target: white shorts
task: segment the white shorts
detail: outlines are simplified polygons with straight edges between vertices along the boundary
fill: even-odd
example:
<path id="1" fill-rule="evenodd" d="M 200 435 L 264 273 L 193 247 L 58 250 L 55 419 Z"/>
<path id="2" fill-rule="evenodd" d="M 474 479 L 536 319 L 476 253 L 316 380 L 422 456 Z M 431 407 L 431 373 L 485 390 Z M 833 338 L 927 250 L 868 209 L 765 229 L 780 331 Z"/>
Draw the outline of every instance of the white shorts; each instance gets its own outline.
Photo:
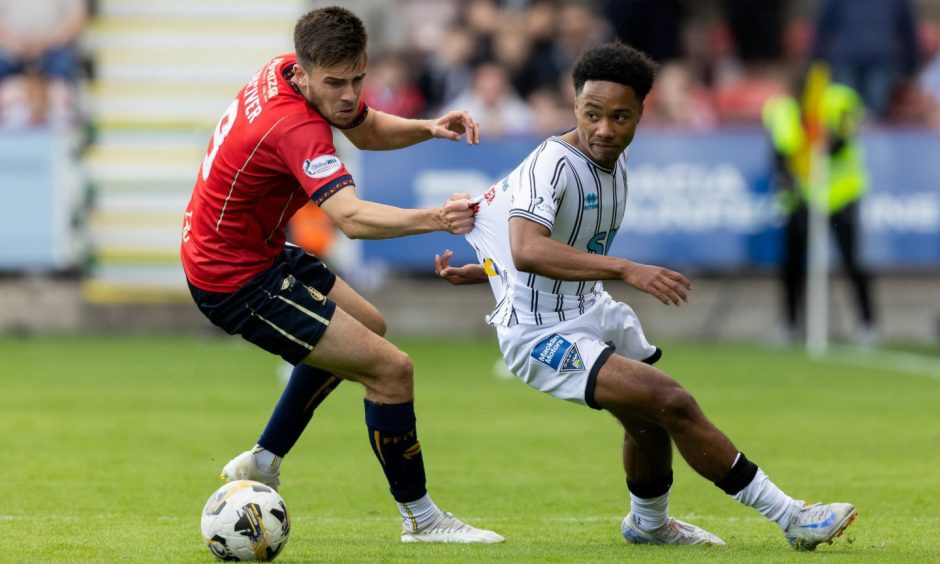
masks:
<path id="1" fill-rule="evenodd" d="M 531 387 L 560 399 L 599 409 L 594 400 L 594 391 L 597 374 L 609 356 L 615 351 L 623 357 L 652 364 L 661 357 L 661 351 L 647 341 L 638 318 L 632 308 L 624 303 L 616 301 L 605 292 L 586 312 L 576 318 L 549 325 L 529 325 L 517 324 L 510 327 L 497 327 L 498 338 L 505 362 L 513 373 Z"/>

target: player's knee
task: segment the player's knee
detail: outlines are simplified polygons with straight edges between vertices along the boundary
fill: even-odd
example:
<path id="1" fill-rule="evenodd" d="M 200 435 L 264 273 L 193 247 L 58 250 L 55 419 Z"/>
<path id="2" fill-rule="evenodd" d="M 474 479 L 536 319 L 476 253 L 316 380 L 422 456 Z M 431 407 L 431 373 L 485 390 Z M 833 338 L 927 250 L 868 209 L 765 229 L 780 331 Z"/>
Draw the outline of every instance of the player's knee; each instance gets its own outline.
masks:
<path id="1" fill-rule="evenodd" d="M 411 387 L 413 379 L 413 364 L 410 358 L 406 353 L 396 350 L 394 354 L 384 361 L 381 369 L 383 373 L 381 378 L 390 385 L 397 387 Z"/>
<path id="2" fill-rule="evenodd" d="M 375 365 L 367 379 L 362 381 L 366 386 L 373 401 L 388 403 L 399 403 L 411 401 L 413 397 L 413 365 L 409 356 L 404 352 L 396 350 L 391 354 L 386 355 Z"/>
<path id="3" fill-rule="evenodd" d="M 659 410 L 663 417 L 664 422 L 669 426 L 684 423 L 695 420 L 699 411 L 698 405 L 692 395 L 680 386 L 676 385 L 662 390 L 658 397 Z"/>

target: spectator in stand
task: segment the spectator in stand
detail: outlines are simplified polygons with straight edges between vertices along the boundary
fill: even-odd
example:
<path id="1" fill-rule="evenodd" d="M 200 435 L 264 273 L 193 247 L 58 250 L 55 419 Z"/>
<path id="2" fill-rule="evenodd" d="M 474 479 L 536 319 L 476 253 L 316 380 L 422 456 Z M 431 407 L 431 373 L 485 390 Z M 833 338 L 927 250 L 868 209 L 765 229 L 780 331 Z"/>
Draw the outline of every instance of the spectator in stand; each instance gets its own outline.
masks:
<path id="1" fill-rule="evenodd" d="M 792 0 L 762 0 L 758 2 L 751 0 L 724 0 L 724 12 L 735 46 L 737 56 L 743 63 L 763 63 L 780 60 L 783 54 L 783 39 L 785 24 Z"/>
<path id="2" fill-rule="evenodd" d="M 410 76 L 409 66 L 404 55 L 393 52 L 386 52 L 378 56 L 372 66 L 368 81 L 364 84 L 363 97 L 369 106 L 384 112 L 408 118 L 416 118 L 421 116 L 425 105 L 424 98 Z"/>
<path id="3" fill-rule="evenodd" d="M 523 13 L 523 29 L 532 44 L 530 64 L 536 77 L 536 81 L 539 85 L 554 88 L 561 77 L 571 77 L 556 65 L 553 55 L 557 27 L 558 11 L 555 3 L 550 0 L 533 0 Z"/>
<path id="4" fill-rule="evenodd" d="M 924 21 L 922 38 L 923 52 L 926 63 L 918 76 L 916 92 L 923 112 L 917 116 L 920 122 L 924 122 L 932 127 L 940 128 L 940 24 L 934 21 Z"/>
<path id="5" fill-rule="evenodd" d="M 474 37 L 466 27 L 453 27 L 443 35 L 443 40 L 439 47 L 430 52 L 418 81 L 418 85 L 426 101 L 428 110 L 433 113 L 447 105 L 469 88 L 473 78 L 473 72 L 470 62 L 474 52 Z"/>
<path id="6" fill-rule="evenodd" d="M 723 0 L 722 6 L 729 50 L 715 68 L 715 85 L 713 95 L 717 113 L 722 123 L 758 123 L 761 118 L 762 107 L 768 98 L 786 93 L 787 88 L 786 73 L 783 57 L 783 32 L 791 0 L 764 0 L 757 2 L 750 0 Z"/>
<path id="7" fill-rule="evenodd" d="M 492 62 L 486 62 L 479 65 L 476 69 L 471 87 L 445 108 L 462 108 L 476 117 L 481 129 L 488 137 L 513 136 L 530 134 L 534 132 L 534 117 L 531 109 L 511 87 L 507 71 L 499 65 Z"/>
<path id="8" fill-rule="evenodd" d="M 819 11 L 812 54 L 814 59 L 823 59 L 830 63 L 834 81 L 851 87 L 859 93 L 867 108 L 876 118 L 888 117 L 893 92 L 916 72 L 919 55 L 914 8 L 910 0 L 824 0 Z"/>
<path id="9" fill-rule="evenodd" d="M 75 43 L 87 24 L 87 9 L 84 0 L 0 0 L 0 101 L 0 118 L 5 126 L 36 125 L 46 123 L 65 124 L 70 113 L 71 87 L 77 75 L 79 64 Z"/>
<path id="10" fill-rule="evenodd" d="M 657 74 L 656 81 L 647 101 L 647 108 L 644 114 L 644 124 L 671 127 L 682 127 L 700 130 L 707 130 L 717 126 L 718 120 L 710 95 L 704 85 L 696 82 L 687 67 L 683 63 L 674 62 L 663 66 Z"/>
<path id="11" fill-rule="evenodd" d="M 612 25 L 615 36 L 625 43 L 643 51 L 660 64 L 677 59 L 681 56 L 681 31 L 685 10 L 681 0 L 603 0 L 603 14 Z"/>
<path id="12" fill-rule="evenodd" d="M 571 106 L 563 105 L 562 98 L 556 90 L 551 88 L 541 88 L 528 95 L 527 102 L 533 113 L 533 126 L 535 134 L 539 136 L 557 135 L 572 129 L 576 125 L 571 112 Z"/>
<path id="13" fill-rule="evenodd" d="M 557 34 L 554 42 L 553 57 L 558 76 L 569 74 L 574 63 L 582 53 L 590 47 L 601 43 L 609 38 L 610 32 L 597 17 L 589 4 L 580 2 L 571 2 L 562 6 L 558 12 L 557 21 Z"/>
<path id="14" fill-rule="evenodd" d="M 496 63 L 504 67 L 510 75 L 511 84 L 521 97 L 526 98 L 537 88 L 551 84 L 550 80 L 546 83 L 539 75 L 538 69 L 533 60 L 533 43 L 528 35 L 519 31 L 523 28 L 521 19 L 518 15 L 507 20 L 499 29 L 492 39 L 492 55 Z"/>

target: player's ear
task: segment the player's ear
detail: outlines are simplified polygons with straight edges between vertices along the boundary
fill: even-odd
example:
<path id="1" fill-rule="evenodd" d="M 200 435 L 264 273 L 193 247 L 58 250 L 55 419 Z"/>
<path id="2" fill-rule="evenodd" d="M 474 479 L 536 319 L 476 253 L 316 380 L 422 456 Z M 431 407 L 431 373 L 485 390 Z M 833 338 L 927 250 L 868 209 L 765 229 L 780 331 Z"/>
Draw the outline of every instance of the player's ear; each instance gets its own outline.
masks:
<path id="1" fill-rule="evenodd" d="M 298 86 L 307 86 L 308 76 L 309 76 L 302 66 L 298 62 L 294 69 L 294 79 Z"/>

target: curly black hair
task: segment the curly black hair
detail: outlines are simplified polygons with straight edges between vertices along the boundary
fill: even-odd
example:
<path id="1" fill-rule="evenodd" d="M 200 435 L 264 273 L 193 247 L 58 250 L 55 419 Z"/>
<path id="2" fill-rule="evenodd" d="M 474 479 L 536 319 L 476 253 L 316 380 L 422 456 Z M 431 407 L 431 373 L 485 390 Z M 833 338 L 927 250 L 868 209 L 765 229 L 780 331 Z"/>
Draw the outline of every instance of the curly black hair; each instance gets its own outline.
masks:
<path id="1" fill-rule="evenodd" d="M 643 101 L 651 89 L 657 68 L 656 63 L 644 53 L 622 42 L 617 41 L 599 45 L 586 50 L 575 63 L 572 74 L 576 93 L 580 94 L 586 81 L 608 81 L 632 87 L 639 101 Z"/>
<path id="2" fill-rule="evenodd" d="M 294 42 L 296 55 L 301 66 L 309 70 L 315 67 L 329 67 L 345 63 L 352 65 L 362 60 L 366 53 L 367 33 L 362 21 L 352 12 L 339 6 L 331 6 L 308 12 L 298 19 L 294 32 Z"/>

